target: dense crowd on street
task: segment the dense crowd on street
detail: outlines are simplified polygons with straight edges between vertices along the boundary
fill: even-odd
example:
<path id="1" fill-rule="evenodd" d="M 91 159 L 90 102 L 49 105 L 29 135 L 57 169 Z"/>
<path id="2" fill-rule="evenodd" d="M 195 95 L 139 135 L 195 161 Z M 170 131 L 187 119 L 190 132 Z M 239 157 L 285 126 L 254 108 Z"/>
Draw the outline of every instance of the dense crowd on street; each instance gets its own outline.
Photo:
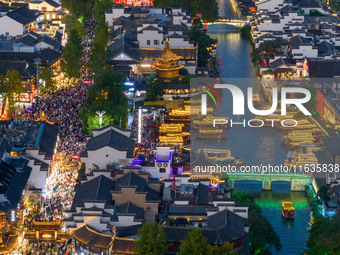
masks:
<path id="1" fill-rule="evenodd" d="M 84 51 L 84 56 L 82 60 L 81 78 L 79 82 L 69 87 L 46 93 L 39 99 L 39 103 L 30 109 L 21 109 L 21 115 L 24 120 L 36 120 L 40 118 L 44 112 L 48 120 L 55 123 L 59 128 L 59 132 L 55 155 L 50 166 L 50 174 L 45 187 L 45 193 L 43 194 L 40 208 L 34 207 L 26 211 L 24 219 L 24 225 L 28 230 L 31 226 L 30 222 L 37 221 L 62 221 L 65 217 L 65 211 L 70 209 L 73 199 L 76 180 L 81 163 L 79 159 L 79 154 L 85 149 L 86 141 L 84 134 L 82 130 L 82 125 L 78 115 L 80 109 L 85 103 L 87 95 L 88 84 L 82 81 L 91 79 L 91 73 L 89 67 L 89 58 L 91 42 L 94 35 L 95 21 L 92 19 L 83 23 L 88 34 L 83 39 L 82 43 Z M 48 249 L 53 250 L 53 247 L 42 247 Z"/>

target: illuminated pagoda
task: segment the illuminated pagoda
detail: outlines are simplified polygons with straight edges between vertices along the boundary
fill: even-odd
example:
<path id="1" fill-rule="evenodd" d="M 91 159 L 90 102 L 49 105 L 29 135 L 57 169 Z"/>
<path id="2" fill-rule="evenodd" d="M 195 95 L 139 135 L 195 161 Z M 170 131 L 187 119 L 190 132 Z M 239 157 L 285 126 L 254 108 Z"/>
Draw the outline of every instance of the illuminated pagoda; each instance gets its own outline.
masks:
<path id="1" fill-rule="evenodd" d="M 9 224 L 9 223 L 6 218 L 6 214 L 2 211 L 0 211 L 0 254 L 10 254 L 14 249 L 17 243 L 18 239 L 18 231 L 17 224 Z"/>
<path id="2" fill-rule="evenodd" d="M 181 59 L 181 57 L 175 54 L 171 49 L 169 45 L 168 40 L 166 40 L 165 47 L 162 56 L 156 60 L 158 62 L 153 65 L 154 70 L 156 68 L 156 72 L 159 77 L 165 81 L 169 81 L 174 78 L 178 78 L 180 77 L 179 70 L 183 68 L 185 66 L 177 64 L 177 61 Z"/>

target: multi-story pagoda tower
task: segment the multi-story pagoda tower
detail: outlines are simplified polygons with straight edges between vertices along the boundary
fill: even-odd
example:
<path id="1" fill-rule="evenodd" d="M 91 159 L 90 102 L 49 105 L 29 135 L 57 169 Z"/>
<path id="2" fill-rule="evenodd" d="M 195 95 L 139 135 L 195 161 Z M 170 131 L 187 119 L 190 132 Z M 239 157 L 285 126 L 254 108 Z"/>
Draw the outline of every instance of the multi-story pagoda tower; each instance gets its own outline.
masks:
<path id="1" fill-rule="evenodd" d="M 171 49 L 169 45 L 168 40 L 166 40 L 165 47 L 162 56 L 155 61 L 157 61 L 153 66 L 154 69 L 156 69 L 156 72 L 159 77 L 165 81 L 169 81 L 174 78 L 178 78 L 180 77 L 179 70 L 183 68 L 185 66 L 177 64 L 177 61 L 181 59 L 181 57 L 175 54 Z"/>

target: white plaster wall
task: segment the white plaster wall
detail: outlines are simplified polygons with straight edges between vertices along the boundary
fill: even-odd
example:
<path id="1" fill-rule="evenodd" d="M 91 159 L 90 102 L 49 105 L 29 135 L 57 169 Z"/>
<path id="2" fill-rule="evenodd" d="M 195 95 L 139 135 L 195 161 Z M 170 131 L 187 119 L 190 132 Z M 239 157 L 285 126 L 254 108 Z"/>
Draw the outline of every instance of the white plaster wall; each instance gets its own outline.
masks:
<path id="1" fill-rule="evenodd" d="M 24 29 L 23 25 L 17 22 L 5 15 L 6 16 L 1 17 L 0 20 L 0 34 L 4 34 L 8 33 L 11 36 L 22 35 L 24 31 Z"/>
<path id="2" fill-rule="evenodd" d="M 94 151 L 88 151 L 88 157 L 86 158 L 82 158 L 82 162 L 86 164 L 86 173 L 89 173 L 89 168 L 91 168 L 93 164 L 97 165 L 100 169 L 106 169 L 106 165 L 110 163 L 116 162 L 120 159 L 126 159 L 126 151 L 120 151 L 108 146 L 106 146 Z"/>
<path id="3" fill-rule="evenodd" d="M 164 45 L 161 43 L 163 39 L 163 33 L 161 33 L 157 31 L 149 30 L 151 31 L 145 30 L 144 29 L 143 33 L 138 33 L 137 35 L 137 39 L 139 43 L 139 47 L 142 48 L 164 48 Z M 156 45 L 154 44 L 154 40 L 158 40 L 158 45 Z M 147 40 L 150 40 L 150 45 L 147 44 Z"/>

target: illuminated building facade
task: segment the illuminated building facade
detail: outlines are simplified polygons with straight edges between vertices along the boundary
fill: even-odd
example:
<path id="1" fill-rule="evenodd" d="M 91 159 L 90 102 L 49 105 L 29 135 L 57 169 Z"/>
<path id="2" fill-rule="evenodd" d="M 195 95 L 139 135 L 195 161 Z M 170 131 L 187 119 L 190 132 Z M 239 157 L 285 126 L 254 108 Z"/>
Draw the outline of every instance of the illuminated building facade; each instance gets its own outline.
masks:
<path id="1" fill-rule="evenodd" d="M 120 4 L 126 5 L 129 6 L 152 6 L 153 4 L 153 0 L 115 0 L 115 3 Z"/>
<path id="2" fill-rule="evenodd" d="M 340 115 L 338 111 L 333 107 L 330 101 L 332 99 L 327 99 L 322 93 L 319 89 L 317 92 L 317 111 L 321 118 L 335 126 L 335 128 L 340 128 Z"/>

